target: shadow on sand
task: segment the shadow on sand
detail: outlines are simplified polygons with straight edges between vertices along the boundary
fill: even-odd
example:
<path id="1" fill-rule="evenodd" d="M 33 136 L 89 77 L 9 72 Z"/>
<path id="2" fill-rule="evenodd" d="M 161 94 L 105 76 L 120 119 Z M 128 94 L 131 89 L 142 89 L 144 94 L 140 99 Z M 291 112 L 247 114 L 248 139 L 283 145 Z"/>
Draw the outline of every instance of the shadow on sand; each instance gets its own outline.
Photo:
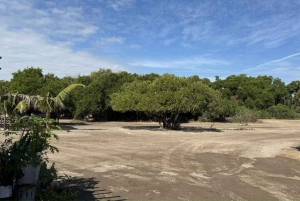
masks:
<path id="1" fill-rule="evenodd" d="M 300 146 L 296 146 L 298 147 L 291 147 L 293 148 L 299 151 L 300 151 Z"/>
<path id="2" fill-rule="evenodd" d="M 78 193 L 77 200 L 84 201 L 108 200 L 115 201 L 124 201 L 127 200 L 120 197 L 122 196 L 117 196 L 112 194 L 114 193 L 110 191 L 105 189 L 100 189 L 97 184 L 101 183 L 100 182 L 94 178 L 88 178 L 70 177 L 66 178 L 68 179 L 64 179 L 64 187 L 69 189 Z"/>
<path id="3" fill-rule="evenodd" d="M 190 127 L 182 127 L 181 129 L 177 130 L 172 130 L 162 129 L 158 126 L 125 126 L 122 128 L 132 130 L 141 130 L 158 131 L 171 131 L 191 132 L 195 133 L 208 132 L 221 132 L 222 130 L 214 128 L 210 128 L 194 127 L 188 126 Z"/>
<path id="4" fill-rule="evenodd" d="M 57 124 L 62 128 L 60 129 L 68 131 L 75 130 L 104 130 L 102 129 L 87 129 L 84 127 L 92 124 L 85 122 L 72 122 L 70 123 L 61 123 Z"/>
<path id="5" fill-rule="evenodd" d="M 182 131 L 187 132 L 222 132 L 222 130 L 215 128 L 210 128 L 194 127 L 184 127 L 183 126 Z"/>

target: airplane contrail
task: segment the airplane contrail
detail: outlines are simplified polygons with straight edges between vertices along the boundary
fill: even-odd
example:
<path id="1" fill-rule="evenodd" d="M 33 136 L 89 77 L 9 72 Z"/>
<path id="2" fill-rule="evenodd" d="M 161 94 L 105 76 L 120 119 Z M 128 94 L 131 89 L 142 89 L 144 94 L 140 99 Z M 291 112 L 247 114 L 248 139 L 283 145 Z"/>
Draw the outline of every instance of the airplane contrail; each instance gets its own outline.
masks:
<path id="1" fill-rule="evenodd" d="M 293 57 L 300 55 L 300 52 L 293 54 L 280 59 L 270 61 L 257 66 L 252 69 L 258 68 L 267 64 L 279 62 Z"/>

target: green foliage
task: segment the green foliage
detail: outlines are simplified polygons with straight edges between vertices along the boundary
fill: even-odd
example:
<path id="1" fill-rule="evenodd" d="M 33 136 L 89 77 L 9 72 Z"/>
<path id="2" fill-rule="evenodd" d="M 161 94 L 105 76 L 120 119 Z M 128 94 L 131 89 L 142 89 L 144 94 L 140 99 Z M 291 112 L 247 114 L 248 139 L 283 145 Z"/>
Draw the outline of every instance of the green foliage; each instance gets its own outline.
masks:
<path id="1" fill-rule="evenodd" d="M 53 122 L 51 120 L 34 117 L 30 117 L 26 116 L 21 118 L 13 124 L 12 131 L 5 130 L 3 134 L 5 138 L 5 141 L 1 143 L 0 152 L 0 185 L 12 185 L 13 180 L 18 181 L 22 176 L 22 172 L 21 168 L 29 164 L 33 165 L 46 164 L 48 161 L 47 152 L 49 151 L 53 153 L 58 152 L 58 149 L 50 144 L 51 137 L 58 140 L 58 136 L 52 132 L 53 126 L 49 127 L 45 127 L 46 122 L 50 124 Z M 43 182 L 47 182 L 44 179 Z"/>
<path id="2" fill-rule="evenodd" d="M 44 79 L 42 71 L 42 70 L 43 69 L 30 67 L 31 68 L 27 68 L 22 71 L 18 70 L 17 72 L 13 73 L 12 72 L 13 77 L 10 82 L 10 88 L 12 92 L 17 93 L 27 94 L 30 95 L 34 95 L 38 94 L 38 91 L 43 87 Z"/>
<path id="3" fill-rule="evenodd" d="M 51 145 L 50 141 L 51 137 L 57 140 L 60 138 L 56 134 L 51 131 L 54 129 L 61 129 L 58 127 L 53 125 L 53 120 L 38 117 L 30 116 L 23 116 L 15 122 L 12 126 L 12 131 L 4 131 L 7 136 L 14 134 L 20 136 L 19 140 L 15 141 L 11 147 L 12 155 L 12 159 L 20 162 L 20 166 L 27 164 L 40 164 L 44 161 L 48 161 L 47 152 L 49 151 L 53 153 L 60 151 L 56 147 Z"/>
<path id="4" fill-rule="evenodd" d="M 10 86 L 10 82 L 6 81 L 0 80 L 0 96 L 2 96 L 10 91 L 9 84 Z"/>
<path id="5" fill-rule="evenodd" d="M 0 104 L 3 111 L 9 116 L 10 122 L 13 122 L 14 119 L 17 115 L 16 110 L 23 112 L 33 104 L 36 99 L 33 99 L 32 96 L 22 94 L 10 93 L 10 92 L 1 96 L 0 97 Z"/>
<path id="6" fill-rule="evenodd" d="M 38 90 L 36 94 L 34 94 L 32 95 L 37 95 L 38 94 L 42 96 L 47 96 L 48 93 L 52 95 L 55 94 L 57 94 L 62 90 L 68 86 L 70 85 L 63 81 L 65 80 L 59 78 L 53 74 L 45 74 L 43 78 L 43 86 Z"/>
<path id="7" fill-rule="evenodd" d="M 235 115 L 233 120 L 236 122 L 243 124 L 246 124 L 250 122 L 256 122 L 258 118 L 256 116 L 254 112 L 245 107 L 238 107 L 237 110 L 236 115 Z"/>
<path id="8" fill-rule="evenodd" d="M 300 90 L 300 82 L 298 79 L 297 81 L 293 81 L 289 84 L 286 86 L 286 88 L 288 92 L 290 95 L 294 94 Z"/>
<path id="9" fill-rule="evenodd" d="M 299 84 L 296 80 L 290 84 L 286 86 L 279 78 L 274 78 L 270 76 L 247 77 L 246 75 L 240 75 L 238 76 L 232 75 L 223 80 L 219 78 L 213 83 L 213 87 L 221 92 L 224 99 L 231 100 L 234 96 L 236 101 L 237 105 L 244 106 L 249 109 L 253 110 L 259 117 L 263 118 L 274 117 L 269 114 L 268 108 L 275 106 L 280 104 L 285 105 L 298 111 L 297 102 L 297 90 L 299 90 Z M 289 115 L 285 115 L 285 118 L 290 118 Z"/>
<path id="10" fill-rule="evenodd" d="M 74 94 L 75 98 L 76 106 L 75 118 L 79 118 L 83 119 L 87 114 L 93 114 L 93 117 L 97 119 L 108 119 L 109 112 L 111 112 L 110 99 L 110 95 L 118 90 L 124 83 L 131 82 L 135 79 L 137 75 L 133 75 L 126 72 L 122 72 L 114 73 L 109 70 L 101 69 L 97 72 L 93 72 L 91 75 L 92 82 L 86 87 L 84 91 L 79 91 Z"/>
<path id="11" fill-rule="evenodd" d="M 17 96 L 13 95 L 15 94 L 8 93 L 3 95 L 0 98 L 1 108 L 4 112 L 10 116 L 10 118 L 13 118 L 14 108 L 16 107 L 17 103 Z"/>
<path id="12" fill-rule="evenodd" d="M 140 116 L 146 117 L 146 113 L 140 110 L 132 109 L 132 111 L 122 114 L 117 110 L 113 111 L 111 105 L 111 95 L 120 92 L 121 88 L 125 83 L 138 82 L 145 82 L 152 85 L 163 76 L 153 73 L 144 75 L 140 75 L 123 72 L 114 72 L 109 69 L 101 69 L 86 76 L 72 77 L 68 76 L 60 78 L 51 73 L 43 75 L 42 69 L 30 67 L 13 73 L 13 77 L 10 82 L 4 81 L 0 81 L 0 90 L 1 100 L 0 109 L 6 111 L 12 120 L 17 111 L 24 112 L 30 107 L 33 112 L 35 101 L 31 98 L 39 93 L 40 103 L 40 109 L 47 113 L 47 117 L 55 115 L 58 111 L 67 114 L 72 114 L 77 118 L 82 118 L 91 113 L 96 120 L 111 120 L 134 119 L 137 113 L 134 111 L 139 111 Z M 300 113 L 300 81 L 294 81 L 287 85 L 278 78 L 274 78 L 271 76 L 265 76 L 251 77 L 244 74 L 239 75 L 232 75 L 222 80 L 218 75 L 213 82 L 206 78 L 201 78 L 197 75 L 185 78 L 187 82 L 194 83 L 199 82 L 216 90 L 221 95 L 223 103 L 216 108 L 213 112 L 208 110 L 204 111 L 196 108 L 191 110 L 187 115 L 203 116 L 211 120 L 223 120 L 229 116 L 234 116 L 236 113 L 236 107 L 244 106 L 253 111 L 261 117 L 277 118 L 269 112 L 269 108 L 281 104 L 293 110 L 297 113 Z M 160 101 L 148 103 L 149 108 L 143 109 L 143 111 L 147 111 L 162 110 L 161 105 L 170 105 L 170 107 L 164 106 L 164 110 L 168 111 L 172 105 L 176 105 L 176 101 L 166 101 L 172 92 L 170 88 L 165 90 L 159 88 L 159 85 L 169 84 L 170 80 L 166 80 L 157 84 L 156 91 L 152 89 L 153 94 L 160 92 L 161 96 L 155 95 Z M 57 96 L 57 102 L 55 99 L 57 94 L 70 85 L 75 83 L 81 83 L 85 85 L 86 89 L 78 89 L 65 95 L 63 102 Z M 182 85 L 181 81 L 173 85 L 175 92 Z M 284 118 L 291 118 L 291 115 L 283 115 Z M 153 113 L 147 112 L 150 119 Z M 169 112 L 168 116 L 177 116 Z M 10 99 L 6 94 L 11 94 Z M 25 94 L 23 99 L 19 97 Z M 135 101 L 129 99 L 125 101 Z M 187 102 L 184 98 L 182 102 Z M 19 106 L 14 110 L 17 105 Z"/>
<path id="13" fill-rule="evenodd" d="M 15 167 L 18 167 L 18 161 L 12 160 L 11 152 L 12 154 L 11 148 L 13 144 L 13 137 L 7 137 L 9 138 L 5 138 L 4 142 L 1 142 L 0 149 L 0 185 L 5 185 L 3 186 L 11 185 L 13 181 L 13 178 L 15 178 L 18 172 L 18 169 Z"/>
<path id="14" fill-rule="evenodd" d="M 268 119 L 273 118 L 269 115 L 271 114 L 266 110 L 256 110 L 252 112 L 255 114 L 253 115 L 260 119 Z"/>
<path id="15" fill-rule="evenodd" d="M 77 197 L 77 192 L 70 188 L 64 184 L 66 180 L 65 177 L 70 178 L 67 176 L 62 177 L 58 176 L 56 168 L 54 163 L 48 168 L 46 162 L 41 165 L 39 176 L 36 195 L 36 199 L 42 201 L 63 201 L 68 200 L 72 201 L 73 200 L 75 201 Z M 56 184 L 58 185 L 53 185 Z"/>
<path id="16" fill-rule="evenodd" d="M 61 109 L 65 107 L 64 102 L 72 91 L 79 87 L 84 87 L 84 85 L 80 84 L 72 84 L 67 87 L 58 93 L 58 95 L 54 97 L 50 95 L 50 92 L 47 93 L 46 96 L 39 96 L 41 95 L 32 96 L 21 94 L 15 94 L 11 95 L 9 94 L 7 95 L 11 103 L 11 107 L 14 107 L 13 111 L 17 110 L 21 113 L 23 113 L 32 108 L 37 109 L 42 112 L 46 113 L 46 118 L 50 118 L 50 116 L 51 112 L 55 112 L 58 113 Z M 10 97 L 19 99 L 18 104 L 14 103 L 17 101 L 13 100 L 13 102 Z"/>
<path id="17" fill-rule="evenodd" d="M 158 121 L 163 123 L 163 127 L 166 128 L 177 129 L 179 124 L 178 119 L 179 114 L 189 112 L 193 113 L 202 112 L 208 112 L 213 115 L 216 110 L 223 110 L 219 106 L 221 102 L 221 97 L 219 93 L 201 82 L 202 81 L 194 81 L 194 79 L 189 79 L 168 74 L 166 74 L 152 81 L 134 81 L 131 83 L 124 84 L 119 93 L 112 94 L 111 99 L 112 97 L 111 105 L 114 110 L 125 112 L 126 111 L 141 111 L 146 112 L 158 118 Z"/>
<path id="18" fill-rule="evenodd" d="M 83 119 L 85 115 L 92 114 L 101 114 L 102 111 L 107 107 L 106 104 L 105 100 L 104 83 L 92 82 L 94 83 L 92 83 L 86 87 L 84 91 L 80 91 L 82 96 L 81 96 L 80 100 L 77 101 L 76 106 L 75 118 Z"/>
<path id="19" fill-rule="evenodd" d="M 53 182 L 58 179 L 57 171 L 55 167 L 55 163 L 51 163 L 53 164 L 48 168 L 46 162 L 45 162 L 41 164 L 39 175 L 38 184 L 38 190 L 44 189 L 50 186 L 52 182 Z"/>
<path id="20" fill-rule="evenodd" d="M 292 110 L 288 107 L 284 105 L 280 104 L 272 106 L 271 107 L 267 109 L 267 111 L 269 114 L 271 118 L 282 119 L 292 119 L 299 118 L 299 116 L 296 112 Z"/>
<path id="21" fill-rule="evenodd" d="M 42 201 L 76 201 L 77 199 L 77 192 L 73 190 L 68 188 L 62 189 L 58 189 L 50 187 L 48 187 L 46 188 L 41 190 L 37 192 L 37 200 Z"/>
<path id="22" fill-rule="evenodd" d="M 145 81 L 153 81 L 159 77 L 160 77 L 160 75 L 153 73 L 148 74 L 142 75 L 138 77 L 138 80 Z"/>

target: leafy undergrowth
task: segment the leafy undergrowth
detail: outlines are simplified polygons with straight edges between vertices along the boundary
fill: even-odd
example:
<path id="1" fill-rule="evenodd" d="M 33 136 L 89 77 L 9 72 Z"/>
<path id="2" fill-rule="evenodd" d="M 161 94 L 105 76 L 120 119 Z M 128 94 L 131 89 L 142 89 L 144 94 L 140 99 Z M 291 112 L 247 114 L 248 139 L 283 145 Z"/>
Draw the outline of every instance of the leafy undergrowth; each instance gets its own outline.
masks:
<path id="1" fill-rule="evenodd" d="M 39 180 L 37 188 L 36 196 L 36 200 L 41 201 L 73 201 L 77 200 L 77 194 L 78 194 L 77 190 L 70 185 L 70 181 L 73 178 L 67 175 L 61 176 L 57 176 L 57 171 L 54 163 L 48 168 L 46 163 L 41 164 L 41 168 L 39 176 Z"/>

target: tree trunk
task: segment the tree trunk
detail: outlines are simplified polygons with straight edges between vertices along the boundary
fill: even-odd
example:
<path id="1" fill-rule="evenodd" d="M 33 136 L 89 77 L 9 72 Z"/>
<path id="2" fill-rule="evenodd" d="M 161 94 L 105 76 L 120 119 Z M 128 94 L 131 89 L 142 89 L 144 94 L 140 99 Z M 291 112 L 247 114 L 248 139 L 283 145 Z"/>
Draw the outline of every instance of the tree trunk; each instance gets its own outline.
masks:
<path id="1" fill-rule="evenodd" d="M 6 130 L 6 113 L 4 113 L 4 121 L 3 126 L 4 124 L 4 130 Z"/>
<path id="2" fill-rule="evenodd" d="M 57 113 L 56 121 L 57 125 L 59 123 L 60 113 L 59 114 L 59 109 L 57 109 L 56 115 Z"/>
<path id="3" fill-rule="evenodd" d="M 174 118 L 174 115 L 171 114 L 170 116 L 164 115 L 164 117 L 162 119 L 163 124 L 163 128 L 166 129 L 176 130 L 180 129 L 180 122 L 178 120 L 179 114 L 178 112 Z"/>

